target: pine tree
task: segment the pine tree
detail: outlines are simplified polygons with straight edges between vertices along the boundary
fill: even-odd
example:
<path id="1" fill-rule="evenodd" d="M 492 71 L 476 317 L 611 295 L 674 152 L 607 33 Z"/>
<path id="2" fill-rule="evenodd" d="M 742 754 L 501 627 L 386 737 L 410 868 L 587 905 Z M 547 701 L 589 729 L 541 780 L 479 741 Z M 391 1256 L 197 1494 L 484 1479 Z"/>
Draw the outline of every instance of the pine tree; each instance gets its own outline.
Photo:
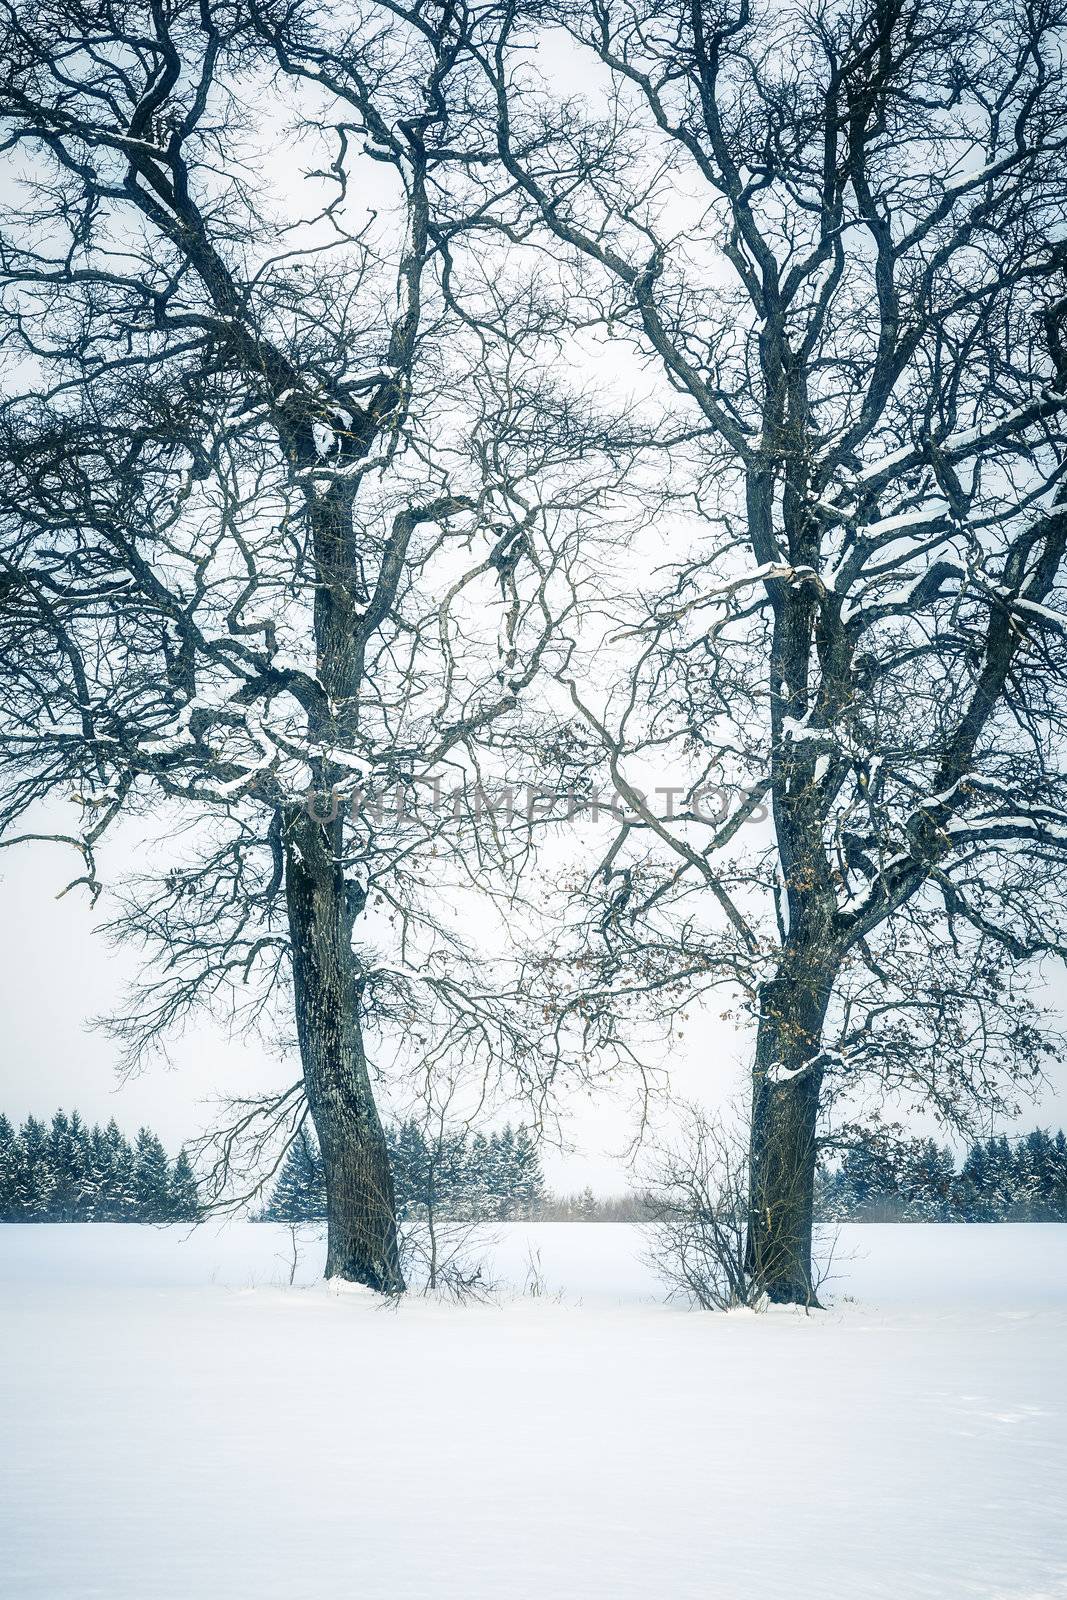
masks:
<path id="1" fill-rule="evenodd" d="M 298 1222 L 324 1220 L 326 1213 L 325 1174 L 321 1156 L 313 1136 L 302 1128 L 290 1146 L 263 1216 L 267 1221 Z"/>
<path id="2" fill-rule="evenodd" d="M 901 1153 L 899 1191 L 904 1207 L 904 1214 L 909 1220 L 946 1221 L 951 1213 L 950 1202 L 955 1169 L 951 1150 L 940 1148 L 932 1138 L 924 1141 L 914 1141 L 904 1147 Z"/>
<path id="3" fill-rule="evenodd" d="M 22 1126 L 19 1137 L 19 1155 L 17 1171 L 16 1198 L 21 1218 L 26 1221 L 46 1221 L 48 1216 L 48 1172 L 46 1159 L 48 1132 L 44 1124 L 31 1115 Z"/>
<path id="4" fill-rule="evenodd" d="M 1011 1200 L 1005 1219 L 1015 1221 L 1026 1221 L 1034 1219 L 1041 1210 L 1040 1175 L 1034 1164 L 1033 1151 L 1028 1139 L 1022 1139 L 1013 1150 Z"/>
<path id="5" fill-rule="evenodd" d="M 137 1137 L 134 1161 L 133 1189 L 134 1203 L 134 1221 L 158 1224 L 168 1219 L 170 1175 L 168 1159 L 160 1141 L 147 1127 L 141 1127 Z"/>
<path id="6" fill-rule="evenodd" d="M 513 1149 L 513 1167 L 512 1186 L 513 1202 L 518 1215 L 529 1216 L 544 1199 L 544 1180 L 539 1149 L 535 1140 L 528 1129 L 521 1128 L 516 1131 Z"/>
<path id="7" fill-rule="evenodd" d="M 137 1207 L 135 1188 L 135 1159 L 132 1147 L 112 1118 L 104 1131 L 104 1138 L 108 1149 L 107 1186 L 98 1209 L 101 1220 L 123 1222 L 135 1220 Z"/>
<path id="8" fill-rule="evenodd" d="M 492 1198 L 491 1187 L 492 1179 L 490 1145 L 483 1132 L 478 1131 L 469 1142 L 467 1157 L 467 1177 L 466 1186 L 468 1210 L 471 1217 L 476 1219 L 490 1216 L 492 1212 Z"/>
<path id="9" fill-rule="evenodd" d="M 86 1144 L 86 1220 L 107 1221 L 107 1204 L 111 1181 L 111 1150 L 104 1132 L 97 1124 L 88 1133 Z"/>
<path id="10" fill-rule="evenodd" d="M 20 1220 L 20 1208 L 18 1194 L 18 1178 L 20 1151 L 18 1138 L 12 1125 L 6 1116 L 0 1113 L 0 1221 L 6 1222 Z"/>
<path id="11" fill-rule="evenodd" d="M 1012 1210 L 1015 1199 L 1016 1167 L 1014 1154 L 1006 1135 L 988 1139 L 986 1148 L 989 1177 L 989 1189 L 993 1220 L 1005 1220 Z"/>
<path id="12" fill-rule="evenodd" d="M 448 1204 L 451 1214 L 464 1220 L 479 1220 L 484 1214 L 484 1208 L 479 1195 L 479 1177 L 474 1164 L 473 1141 L 467 1129 L 463 1128 L 450 1139 L 446 1164 L 446 1179 L 449 1195 Z"/>
<path id="13" fill-rule="evenodd" d="M 81 1222 L 92 1220 L 94 1192 L 93 1183 L 90 1132 L 76 1109 L 71 1114 L 69 1124 L 70 1152 L 70 1181 L 74 1197 L 74 1220 Z"/>
<path id="14" fill-rule="evenodd" d="M 83 1176 L 79 1169 L 79 1152 L 75 1134 L 80 1127 L 80 1119 L 74 1126 L 61 1109 L 54 1114 L 49 1130 L 46 1145 L 44 1190 L 47 1196 L 45 1214 L 48 1221 L 68 1223 L 78 1220 L 79 1208 L 83 1193 Z"/>
<path id="15" fill-rule="evenodd" d="M 935 1169 L 940 1220 L 957 1220 L 953 1199 L 955 1176 L 955 1158 L 949 1146 L 936 1147 L 938 1153 Z"/>
<path id="16" fill-rule="evenodd" d="M 178 1222 L 195 1222 L 199 1215 L 199 1201 L 196 1181 L 192 1165 L 183 1147 L 177 1157 L 171 1174 L 168 1210 L 170 1220 Z"/>
<path id="17" fill-rule="evenodd" d="M 1054 1176 L 1054 1142 L 1045 1130 L 1037 1129 L 1027 1135 L 1017 1147 L 1015 1192 L 1021 1220 L 1045 1221 L 1054 1220 L 1053 1192 Z"/>
<path id="18" fill-rule="evenodd" d="M 886 1141 L 872 1137 L 849 1150 L 842 1164 L 840 1192 L 843 1204 L 843 1216 L 875 1220 L 899 1208 L 898 1188 L 892 1162 L 886 1154 Z"/>
<path id="19" fill-rule="evenodd" d="M 453 1217 L 473 1218 L 478 1215 L 477 1206 L 472 1206 L 470 1158 L 466 1129 L 453 1132 L 441 1129 L 429 1147 L 436 1208 L 440 1214 Z"/>
<path id="20" fill-rule="evenodd" d="M 398 1217 L 408 1217 L 419 1213 L 429 1203 L 429 1165 L 426 1144 L 420 1125 L 414 1118 L 409 1118 L 387 1129 L 387 1139 L 393 1176 Z"/>
<path id="21" fill-rule="evenodd" d="M 501 1219 L 506 1219 L 514 1215 L 515 1205 L 514 1187 L 515 1183 L 515 1132 L 509 1122 L 498 1136 L 495 1179 L 496 1216 Z"/>
<path id="22" fill-rule="evenodd" d="M 1052 1220 L 1067 1222 L 1067 1137 L 1061 1129 L 1053 1140 L 1050 1161 L 1050 1211 Z"/>
<path id="23" fill-rule="evenodd" d="M 512 1214 L 514 1206 L 515 1164 L 515 1133 L 510 1123 L 502 1129 L 495 1131 L 490 1137 L 485 1153 L 484 1186 L 486 1198 L 485 1215 L 494 1220 L 506 1219 Z"/>
<path id="24" fill-rule="evenodd" d="M 974 1222 L 988 1220 L 992 1218 L 991 1186 L 989 1169 L 985 1145 L 976 1141 L 968 1152 L 958 1180 L 959 1208 L 965 1220 Z"/>

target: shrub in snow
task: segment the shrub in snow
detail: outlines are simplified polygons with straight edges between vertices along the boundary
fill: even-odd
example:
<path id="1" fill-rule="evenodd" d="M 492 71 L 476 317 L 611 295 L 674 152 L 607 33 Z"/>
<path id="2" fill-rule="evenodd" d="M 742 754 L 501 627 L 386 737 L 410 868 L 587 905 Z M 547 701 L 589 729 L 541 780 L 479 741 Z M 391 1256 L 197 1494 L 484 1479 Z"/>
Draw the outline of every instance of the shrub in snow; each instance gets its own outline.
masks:
<path id="1" fill-rule="evenodd" d="M 698 1107 L 686 1106 L 681 1130 L 670 1140 L 653 1146 L 646 1164 L 645 1202 L 649 1216 L 647 1260 L 673 1296 L 680 1296 L 702 1309 L 724 1310 L 744 1306 L 757 1307 L 763 1300 L 763 1289 L 751 1271 L 746 1258 L 748 1207 L 748 1167 L 745 1140 Z"/>

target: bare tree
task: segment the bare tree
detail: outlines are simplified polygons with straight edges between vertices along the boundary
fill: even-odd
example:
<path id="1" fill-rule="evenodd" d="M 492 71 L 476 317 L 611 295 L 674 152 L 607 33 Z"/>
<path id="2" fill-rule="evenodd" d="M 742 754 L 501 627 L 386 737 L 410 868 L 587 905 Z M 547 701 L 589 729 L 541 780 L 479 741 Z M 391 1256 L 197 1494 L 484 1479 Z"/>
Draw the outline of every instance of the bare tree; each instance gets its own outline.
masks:
<path id="1" fill-rule="evenodd" d="M 6 843 L 64 836 L 85 862 L 81 882 L 97 893 L 96 847 L 121 815 L 151 809 L 163 834 L 188 840 L 132 890 L 113 928 L 145 945 L 146 980 L 116 1027 L 135 1061 L 199 1004 L 274 1027 L 273 998 L 290 995 L 303 1081 L 262 1106 L 242 1106 L 223 1139 L 217 1177 L 248 1130 L 292 1136 L 309 1106 L 326 1162 L 329 1230 L 327 1271 L 389 1292 L 402 1288 L 393 1193 L 370 1060 L 460 1054 L 473 1074 L 539 1069 L 523 995 L 503 959 L 490 982 L 465 931 L 472 885 L 514 865 L 510 845 L 460 790 L 504 751 L 526 689 L 562 651 L 584 563 L 578 533 L 602 499 L 590 462 L 604 460 L 605 429 L 533 368 L 529 354 L 551 331 L 552 311 L 516 279 L 482 278 L 461 319 L 452 308 L 464 250 L 449 237 L 470 143 L 466 14 L 458 8 L 370 6 L 336 23 L 298 5 L 56 2 L 2 6 L 0 116 L 20 187 L 0 233 L 1 338 L 13 392 L 0 411 L 3 644 L 0 822 Z M 82 825 L 65 830 L 41 803 L 68 793 L 80 803 Z M 284 177 L 288 150 L 306 182 Z"/>
<path id="2" fill-rule="evenodd" d="M 706 1311 L 759 1306 L 765 1293 L 747 1258 L 748 1181 L 747 1145 L 741 1129 L 716 1120 L 698 1105 L 680 1106 L 680 1123 L 674 1134 L 649 1144 L 642 1195 L 648 1224 L 647 1260 L 673 1295 L 680 1295 Z"/>
<path id="3" fill-rule="evenodd" d="M 1062 220 L 1067 192 L 1067 125 L 1061 4 L 841 0 L 755 9 L 745 0 L 561 0 L 541 7 L 504 6 L 493 43 L 477 45 L 496 106 L 501 180 L 490 203 L 501 227 L 570 262 L 572 302 L 587 334 L 659 369 L 659 433 L 677 496 L 675 562 L 649 584 L 627 632 L 633 653 L 613 694 L 574 684 L 575 707 L 598 737 L 626 815 L 588 885 L 583 994 L 559 1002 L 608 1021 L 620 994 L 654 996 L 675 1013 L 708 988 L 727 985 L 756 1020 L 747 1265 L 777 1301 L 810 1302 L 812 1198 L 818 1120 L 835 1094 L 854 1102 L 866 1082 L 926 1097 L 954 1118 L 1040 1072 L 1050 1039 L 1020 969 L 1065 954 L 1064 585 L 1067 347 Z M 587 104 L 561 100 L 529 47 L 545 25 L 584 62 Z"/>

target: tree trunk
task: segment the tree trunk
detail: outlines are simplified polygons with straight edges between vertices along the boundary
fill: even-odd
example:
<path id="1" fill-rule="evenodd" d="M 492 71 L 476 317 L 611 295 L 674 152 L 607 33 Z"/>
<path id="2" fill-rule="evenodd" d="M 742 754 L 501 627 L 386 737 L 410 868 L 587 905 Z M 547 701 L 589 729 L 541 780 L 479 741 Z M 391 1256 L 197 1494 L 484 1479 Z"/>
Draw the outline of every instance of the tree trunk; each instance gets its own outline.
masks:
<path id="1" fill-rule="evenodd" d="M 326 1277 L 338 1276 L 386 1293 L 402 1292 L 405 1287 L 399 1261 L 394 1190 L 384 1135 L 373 1096 L 358 1016 L 359 993 L 351 944 L 354 887 L 347 884 L 335 857 L 330 830 L 302 809 L 292 808 L 285 818 L 285 888 L 292 949 L 297 1029 L 309 1106 L 321 1147 L 326 1178 L 328 1237 Z"/>
<path id="2" fill-rule="evenodd" d="M 821 1032 L 829 991 L 822 983 L 779 978 L 763 986 L 753 1081 L 747 1264 L 772 1302 L 818 1306 L 812 1272 L 812 1238 L 817 1120 L 823 1071 L 818 1064 Z"/>

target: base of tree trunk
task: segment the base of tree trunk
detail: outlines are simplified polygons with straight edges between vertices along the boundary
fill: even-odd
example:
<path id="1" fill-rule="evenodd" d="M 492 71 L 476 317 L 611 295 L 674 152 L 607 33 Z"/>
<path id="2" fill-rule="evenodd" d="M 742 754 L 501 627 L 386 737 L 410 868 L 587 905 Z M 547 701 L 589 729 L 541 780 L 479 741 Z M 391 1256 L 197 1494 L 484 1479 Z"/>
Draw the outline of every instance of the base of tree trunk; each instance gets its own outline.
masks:
<path id="1" fill-rule="evenodd" d="M 330 838 L 328 828 L 297 807 L 288 814 L 285 831 L 285 888 L 292 949 L 297 1031 L 308 1103 L 318 1137 L 326 1179 L 328 1238 L 326 1274 L 390 1294 L 403 1292 L 405 1286 L 399 1259 L 395 1198 L 387 1145 L 375 1103 L 360 1021 L 360 998 L 352 950 L 352 902 L 340 866 L 341 846 Z"/>
<path id="2" fill-rule="evenodd" d="M 797 1280 L 781 1280 L 762 1284 L 767 1299 L 774 1304 L 802 1306 L 810 1310 L 820 1310 L 824 1309 L 817 1297 L 813 1284 Z"/>
<path id="3" fill-rule="evenodd" d="M 328 1240 L 325 1276 L 359 1284 L 385 1295 L 397 1295 L 405 1292 L 406 1286 L 396 1250 L 368 1253 L 362 1245 L 356 1246 L 347 1240 L 336 1240 L 330 1232 Z"/>
<path id="4" fill-rule="evenodd" d="M 313 1115 L 324 1154 L 327 1194 L 327 1245 L 326 1278 L 341 1278 L 389 1295 L 403 1293 L 406 1287 L 400 1263 L 395 1198 L 386 1140 L 372 1101 L 359 1095 L 355 1106 L 347 1097 L 342 1106 L 313 1105 Z"/>
<path id="5" fill-rule="evenodd" d="M 746 1255 L 748 1271 L 772 1303 L 818 1307 L 812 1264 L 814 1182 L 817 1159 L 816 1128 L 823 1075 L 814 1061 L 824 1001 L 819 991 L 776 982 L 765 986 L 754 1074 L 750 1158 L 749 1222 Z"/>

